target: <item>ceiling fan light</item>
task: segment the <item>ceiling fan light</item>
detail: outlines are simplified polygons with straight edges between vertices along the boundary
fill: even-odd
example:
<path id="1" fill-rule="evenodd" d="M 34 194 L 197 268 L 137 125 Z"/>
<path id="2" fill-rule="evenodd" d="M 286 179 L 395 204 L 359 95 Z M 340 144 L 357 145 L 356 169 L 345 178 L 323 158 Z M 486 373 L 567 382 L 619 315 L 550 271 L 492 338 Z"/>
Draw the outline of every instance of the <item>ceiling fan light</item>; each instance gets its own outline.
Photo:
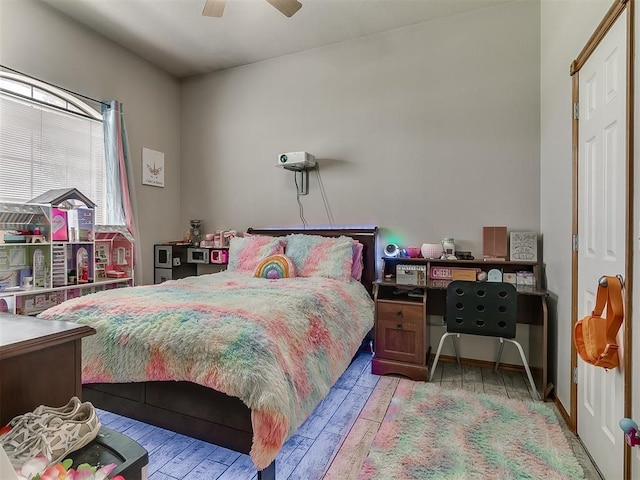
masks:
<path id="1" fill-rule="evenodd" d="M 226 0 L 206 0 L 202 13 L 203 16 L 222 17 L 226 2 Z"/>
<path id="2" fill-rule="evenodd" d="M 268 2 L 286 16 L 289 17 L 293 16 L 302 6 L 300 2 L 296 0 L 266 0 Z"/>
<path id="3" fill-rule="evenodd" d="M 268 2 L 286 16 L 290 17 L 296 13 L 303 5 L 297 0 L 267 0 Z M 206 0 L 202 13 L 203 16 L 218 17 L 222 17 L 225 8 L 226 0 Z"/>

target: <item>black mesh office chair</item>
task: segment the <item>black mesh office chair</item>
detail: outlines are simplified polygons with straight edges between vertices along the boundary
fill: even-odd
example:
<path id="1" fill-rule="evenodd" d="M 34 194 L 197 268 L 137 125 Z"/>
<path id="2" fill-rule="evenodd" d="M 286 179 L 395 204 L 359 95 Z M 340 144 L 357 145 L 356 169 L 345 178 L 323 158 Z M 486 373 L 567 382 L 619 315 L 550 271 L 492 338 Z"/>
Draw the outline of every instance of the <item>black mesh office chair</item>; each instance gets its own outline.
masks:
<path id="1" fill-rule="evenodd" d="M 490 282 L 452 281 L 447 287 L 445 321 L 447 330 L 441 337 L 431 371 L 430 382 L 434 375 L 444 341 L 448 336 L 453 336 L 454 347 L 458 365 L 460 362 L 457 341 L 461 334 L 466 334 L 495 337 L 499 338 L 500 345 L 494 371 L 499 367 L 505 341 L 515 344 L 518 349 L 534 395 L 539 399 L 538 393 L 522 347 L 519 342 L 515 340 L 517 320 L 517 295 L 515 286 L 509 283 Z"/>

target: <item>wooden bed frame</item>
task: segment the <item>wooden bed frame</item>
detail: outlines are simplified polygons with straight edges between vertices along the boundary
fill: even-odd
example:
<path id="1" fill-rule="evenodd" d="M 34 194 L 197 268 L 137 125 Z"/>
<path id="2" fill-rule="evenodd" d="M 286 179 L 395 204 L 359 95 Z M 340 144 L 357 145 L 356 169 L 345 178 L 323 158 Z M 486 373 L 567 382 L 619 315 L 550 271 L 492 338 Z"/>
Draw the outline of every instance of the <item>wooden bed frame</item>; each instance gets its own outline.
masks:
<path id="1" fill-rule="evenodd" d="M 165 381 L 113 384 L 83 384 L 83 400 L 92 402 L 96 407 L 227 448 L 245 454 L 250 452 L 253 436 L 250 409 L 239 399 L 194 383 Z M 300 233 L 336 237 L 342 235 L 349 236 L 363 244 L 364 267 L 361 282 L 371 295 L 376 275 L 377 227 L 370 228 L 302 229 L 268 228 L 262 229 L 248 229 L 248 233 L 261 235 L 282 236 L 292 233 Z M 275 460 L 266 468 L 258 472 L 258 480 L 275 480 Z"/>

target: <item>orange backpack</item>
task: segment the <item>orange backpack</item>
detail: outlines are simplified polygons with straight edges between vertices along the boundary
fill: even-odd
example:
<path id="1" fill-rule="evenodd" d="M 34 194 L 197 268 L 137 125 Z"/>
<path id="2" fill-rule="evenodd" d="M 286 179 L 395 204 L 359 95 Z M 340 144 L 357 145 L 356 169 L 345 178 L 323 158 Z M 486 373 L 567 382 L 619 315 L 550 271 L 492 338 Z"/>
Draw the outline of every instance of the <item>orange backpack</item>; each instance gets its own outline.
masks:
<path id="1" fill-rule="evenodd" d="M 591 315 L 586 316 L 574 325 L 574 342 L 579 355 L 586 362 L 595 366 L 611 369 L 615 368 L 619 365 L 618 352 L 618 346 L 616 342 L 616 335 L 622 324 L 624 318 L 621 280 L 614 276 L 604 276 L 598 286 L 595 306 Z M 601 317 L 605 304 L 607 308 L 606 318 Z"/>

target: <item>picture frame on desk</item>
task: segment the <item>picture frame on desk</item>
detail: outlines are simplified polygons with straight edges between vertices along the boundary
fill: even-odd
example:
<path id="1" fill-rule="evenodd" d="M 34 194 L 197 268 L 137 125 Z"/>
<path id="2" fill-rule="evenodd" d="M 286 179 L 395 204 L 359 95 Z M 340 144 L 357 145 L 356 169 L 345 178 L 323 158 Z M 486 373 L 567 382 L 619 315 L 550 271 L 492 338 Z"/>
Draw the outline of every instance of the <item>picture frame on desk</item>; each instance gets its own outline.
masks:
<path id="1" fill-rule="evenodd" d="M 483 244 L 482 253 L 484 258 L 488 258 L 492 261 L 503 260 L 506 258 L 508 252 L 507 247 L 507 226 L 484 226 L 482 230 L 482 246 Z"/>
<path id="2" fill-rule="evenodd" d="M 530 261 L 537 262 L 538 258 L 537 247 L 537 232 L 510 232 L 510 261 Z"/>

